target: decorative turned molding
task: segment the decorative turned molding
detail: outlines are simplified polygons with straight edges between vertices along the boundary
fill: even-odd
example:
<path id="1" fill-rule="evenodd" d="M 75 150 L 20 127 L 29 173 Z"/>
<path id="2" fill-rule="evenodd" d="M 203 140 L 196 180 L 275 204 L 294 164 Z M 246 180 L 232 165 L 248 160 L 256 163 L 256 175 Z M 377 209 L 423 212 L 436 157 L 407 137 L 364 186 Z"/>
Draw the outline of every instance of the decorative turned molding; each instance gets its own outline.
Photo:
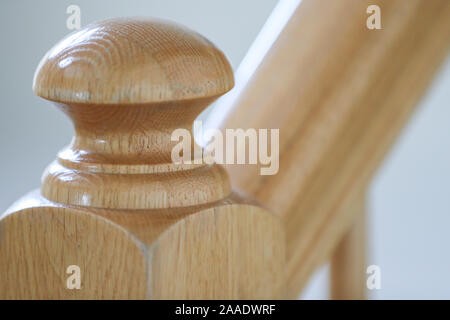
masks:
<path id="1" fill-rule="evenodd" d="M 171 141 L 172 131 L 180 128 L 190 130 L 198 114 L 218 97 L 232 88 L 234 83 L 232 70 L 223 53 L 207 40 L 189 29 L 164 20 L 140 19 L 114 19 L 92 24 L 60 41 L 43 58 L 35 73 L 33 89 L 36 94 L 52 102 L 73 121 L 76 136 L 44 173 L 40 193 L 34 192 L 21 199 L 0 218 L 0 298 L 63 299 L 234 299 L 279 298 L 282 294 L 284 255 L 284 235 L 279 218 L 232 192 L 226 171 L 217 164 L 196 164 L 193 152 L 192 163 L 174 164 L 170 157 L 175 143 Z M 83 276 L 81 290 L 71 290 L 65 287 L 67 265 L 78 265 Z"/>

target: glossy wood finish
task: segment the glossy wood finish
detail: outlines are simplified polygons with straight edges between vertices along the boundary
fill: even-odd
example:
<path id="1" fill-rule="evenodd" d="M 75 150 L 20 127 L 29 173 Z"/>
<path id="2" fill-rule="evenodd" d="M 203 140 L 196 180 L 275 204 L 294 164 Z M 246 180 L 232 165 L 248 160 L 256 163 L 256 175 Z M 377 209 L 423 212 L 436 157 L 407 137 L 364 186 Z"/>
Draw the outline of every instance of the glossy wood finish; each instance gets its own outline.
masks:
<path id="1" fill-rule="evenodd" d="M 278 218 L 232 192 L 226 172 L 219 165 L 195 164 L 174 164 L 171 160 L 171 131 L 180 128 L 191 130 L 192 121 L 209 104 L 233 86 L 233 73 L 222 52 L 201 36 L 183 27 L 159 20 L 115 19 L 91 25 L 61 41 L 44 57 L 36 71 L 33 87 L 36 94 L 55 103 L 74 122 L 75 136 L 71 143 L 45 171 L 40 192 L 31 193 L 12 206 L 0 219 L 0 298 L 15 299 L 188 299 L 225 299 L 276 298 L 281 296 L 284 261 L 284 233 Z M 68 265 L 77 265 L 82 269 L 81 290 L 68 290 L 65 285 Z"/>
<path id="2" fill-rule="evenodd" d="M 150 103 L 193 99 L 220 95 L 233 88 L 233 76 L 228 62 L 222 52 L 216 49 L 214 45 L 202 36 L 184 27 L 158 19 L 132 18 L 116 18 L 92 24 L 62 40 L 50 50 L 42 60 L 36 72 L 33 84 L 33 90 L 38 95 L 51 101 L 110 104 Z"/>
<path id="3" fill-rule="evenodd" d="M 244 61 L 262 61 L 259 65 L 247 72 L 246 65 L 242 65 L 242 79 L 236 78 L 237 86 L 229 95 L 218 101 L 215 115 L 225 113 L 223 122 L 213 117 L 211 126 L 219 125 L 223 128 L 280 128 L 280 168 L 278 174 L 271 176 L 260 176 L 258 166 L 242 165 L 227 166 L 233 185 L 249 193 L 279 215 L 284 220 L 287 235 L 287 273 L 286 282 L 288 297 L 296 298 L 314 270 L 331 256 L 337 244 L 356 219 L 352 204 L 359 201 L 361 190 L 365 190 L 371 178 L 427 87 L 436 70 L 448 53 L 450 41 L 450 2 L 446 0 L 375 1 L 381 7 L 382 30 L 370 30 L 366 28 L 367 8 L 374 1 L 338 1 L 304 0 L 294 12 L 285 11 L 288 23 L 282 18 L 274 19 L 272 28 L 265 28 Z M 279 23 L 285 26 L 267 52 L 257 49 L 266 47 Z"/>
<path id="4" fill-rule="evenodd" d="M 171 151 L 175 144 L 171 139 L 172 131 L 181 128 L 191 131 L 192 123 L 198 114 L 220 95 L 233 88 L 233 73 L 222 52 L 206 39 L 196 33 L 172 23 L 168 24 L 159 20 L 129 19 L 113 19 L 93 24 L 65 38 L 51 49 L 44 57 L 37 68 L 32 88 L 36 94 L 55 103 L 74 122 L 75 136 L 71 144 L 58 155 L 58 159 L 48 167 L 43 178 L 42 193 L 47 199 L 64 204 L 116 209 L 153 209 L 196 205 L 217 201 L 229 195 L 231 191 L 225 172 L 219 166 L 196 166 L 174 165 L 171 160 Z"/>

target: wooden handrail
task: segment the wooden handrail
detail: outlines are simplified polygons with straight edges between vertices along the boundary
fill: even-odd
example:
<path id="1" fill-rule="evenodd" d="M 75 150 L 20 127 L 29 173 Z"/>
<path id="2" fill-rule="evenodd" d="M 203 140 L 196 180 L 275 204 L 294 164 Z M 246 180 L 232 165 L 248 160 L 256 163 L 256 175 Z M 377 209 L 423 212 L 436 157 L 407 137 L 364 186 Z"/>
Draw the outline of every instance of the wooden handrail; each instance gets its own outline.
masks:
<path id="1" fill-rule="evenodd" d="M 296 298 L 314 269 L 330 257 L 333 249 L 354 220 L 356 211 L 350 209 L 360 196 L 425 90 L 437 68 L 447 54 L 450 42 L 450 2 L 446 0 L 376 1 L 337 1 L 303 0 L 294 13 L 286 12 L 287 22 L 282 19 L 277 22 L 285 27 L 268 51 L 251 51 L 244 61 L 261 61 L 258 67 L 241 81 L 238 77 L 236 88 L 231 91 L 230 96 L 218 101 L 214 115 L 226 113 L 223 123 L 214 116 L 209 126 L 213 127 L 220 124 L 222 128 L 280 128 L 280 166 L 278 174 L 271 176 L 260 176 L 258 166 L 227 165 L 234 186 L 246 191 L 284 219 L 287 236 L 287 279 L 286 284 L 288 297 Z M 370 30 L 366 27 L 367 7 L 376 3 L 381 9 L 382 30 Z M 271 43 L 272 35 L 269 29 L 258 36 L 258 41 Z"/>

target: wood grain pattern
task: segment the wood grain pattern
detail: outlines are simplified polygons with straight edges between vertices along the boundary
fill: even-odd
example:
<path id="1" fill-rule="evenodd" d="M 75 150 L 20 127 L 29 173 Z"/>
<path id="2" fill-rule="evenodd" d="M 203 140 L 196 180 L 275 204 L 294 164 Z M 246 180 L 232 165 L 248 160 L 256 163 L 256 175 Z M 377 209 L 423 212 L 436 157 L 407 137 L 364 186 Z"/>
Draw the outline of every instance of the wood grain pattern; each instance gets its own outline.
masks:
<path id="1" fill-rule="evenodd" d="M 251 298 L 296 297 L 316 267 L 329 259 L 358 216 L 356 207 L 374 172 L 403 126 L 450 47 L 450 3 L 446 0 L 376 1 L 382 12 L 382 30 L 367 30 L 366 25 L 366 7 L 374 1 L 339 1 L 303 0 L 248 82 L 240 83 L 224 128 L 280 128 L 280 172 L 274 176 L 260 176 L 258 167 L 229 166 L 233 184 L 247 191 L 279 215 L 272 215 L 233 193 L 223 169 L 216 165 L 175 165 L 170 162 L 170 134 L 174 128 L 188 128 L 200 111 L 233 86 L 232 72 L 223 54 L 208 41 L 185 28 L 161 21 L 120 19 L 97 23 L 68 37 L 53 48 L 40 63 L 33 84 L 34 92 L 52 101 L 75 122 L 75 138 L 45 173 L 40 194 L 29 194 L 0 217 L 0 255 L 7 258 L 0 260 L 0 298 L 66 299 L 87 298 Z M 79 264 L 83 271 L 83 288 L 78 291 L 64 289 L 66 264 Z M 284 229 L 287 241 L 287 264 L 284 264 Z"/>
<path id="2" fill-rule="evenodd" d="M 263 59 L 254 51 L 252 57 L 246 57 L 246 61 L 254 59 L 262 62 L 246 83 L 237 80 L 236 94 L 230 93 L 233 99 L 225 98 L 223 106 L 219 100 L 217 106 L 227 111 L 230 102 L 233 106 L 221 128 L 280 128 L 280 168 L 278 174 L 271 176 L 260 176 L 258 166 L 227 165 L 233 185 L 246 191 L 284 219 L 287 236 L 287 284 L 288 297 L 295 298 L 317 266 L 330 258 L 334 248 L 355 218 L 351 209 L 361 190 L 365 190 L 372 176 L 425 90 L 438 66 L 447 54 L 450 42 L 450 2 L 446 0 L 376 1 L 337 1 L 303 0 Z M 366 8 L 371 4 L 379 4 L 382 15 L 382 30 L 370 30 L 366 28 Z M 257 38 L 262 42 L 266 41 L 264 34 Z"/>
<path id="3" fill-rule="evenodd" d="M 211 299 L 215 298 L 234 299 L 275 298 L 282 296 L 285 244 L 284 233 L 279 218 L 232 192 L 227 175 L 223 168 L 214 164 L 174 164 L 171 159 L 172 131 L 181 128 L 191 131 L 192 121 L 205 107 L 233 86 L 233 72 L 222 52 L 196 33 L 174 24 L 158 20 L 115 19 L 91 25 L 61 41 L 44 57 L 37 69 L 33 85 L 35 93 L 55 103 L 74 123 L 75 137 L 44 173 L 40 192 L 31 193 L 20 200 L 0 218 L 0 298 L 13 299 Z M 68 265 L 79 265 L 82 276 L 82 289 L 69 290 L 65 285 Z"/>
<path id="4" fill-rule="evenodd" d="M 224 93 L 233 87 L 233 75 L 230 71 L 230 66 L 224 55 L 209 41 L 195 32 L 174 23 L 169 24 L 163 20 L 143 18 L 116 18 L 92 24 L 68 36 L 52 48 L 41 61 L 34 77 L 33 90 L 38 95 L 52 101 L 108 104 L 129 103 L 140 103 L 170 101 L 209 97 Z"/>
<path id="5" fill-rule="evenodd" d="M 60 41 L 44 56 L 35 73 L 33 89 L 36 94 L 55 103 L 74 122 L 75 136 L 71 144 L 58 155 L 57 161 L 49 166 L 43 177 L 42 193 L 47 199 L 60 203 L 105 208 L 128 209 L 169 208 L 207 203 L 217 201 L 229 195 L 231 191 L 225 172 L 219 166 L 186 166 L 172 164 L 171 151 L 176 143 L 170 140 L 173 130 L 182 128 L 191 131 L 192 123 L 198 114 L 219 96 L 232 88 L 234 83 L 231 67 L 221 51 L 210 42 L 196 33 L 175 24 L 153 19 L 134 19 L 122 18 L 108 20 L 90 25 Z"/>
<path id="6" fill-rule="evenodd" d="M 282 270 L 284 266 L 284 239 L 281 225 L 275 216 L 233 194 L 218 203 L 194 207 L 154 210 L 118 210 L 68 206 L 48 201 L 35 191 L 22 199 L 1 217 L 0 224 L 0 299 L 256 299 L 272 299 L 282 296 Z M 78 265 L 81 270 L 81 290 L 70 290 L 66 288 L 67 270 L 68 265 Z"/>

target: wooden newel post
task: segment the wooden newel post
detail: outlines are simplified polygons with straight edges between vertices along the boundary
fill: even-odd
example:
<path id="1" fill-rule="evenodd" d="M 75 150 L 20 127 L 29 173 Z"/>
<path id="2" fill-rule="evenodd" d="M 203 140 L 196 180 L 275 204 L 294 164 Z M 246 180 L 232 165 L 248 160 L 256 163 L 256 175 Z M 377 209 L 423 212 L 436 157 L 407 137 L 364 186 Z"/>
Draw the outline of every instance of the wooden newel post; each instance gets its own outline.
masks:
<path id="1" fill-rule="evenodd" d="M 171 133 L 178 128 L 190 129 L 194 119 L 205 107 L 233 87 L 233 73 L 224 55 L 205 38 L 183 27 L 159 20 L 131 19 L 114 19 L 90 25 L 62 40 L 48 52 L 39 65 L 34 78 L 33 89 L 37 95 L 54 103 L 74 122 L 75 136 L 70 145 L 59 153 L 57 158 L 44 173 L 40 191 L 34 191 L 15 203 L 0 219 L 0 298 L 62 299 L 229 298 L 276 298 L 281 296 L 284 261 L 284 240 L 282 226 L 276 217 L 232 192 L 226 171 L 219 165 L 172 163 L 171 152 L 175 142 L 171 141 Z"/>

